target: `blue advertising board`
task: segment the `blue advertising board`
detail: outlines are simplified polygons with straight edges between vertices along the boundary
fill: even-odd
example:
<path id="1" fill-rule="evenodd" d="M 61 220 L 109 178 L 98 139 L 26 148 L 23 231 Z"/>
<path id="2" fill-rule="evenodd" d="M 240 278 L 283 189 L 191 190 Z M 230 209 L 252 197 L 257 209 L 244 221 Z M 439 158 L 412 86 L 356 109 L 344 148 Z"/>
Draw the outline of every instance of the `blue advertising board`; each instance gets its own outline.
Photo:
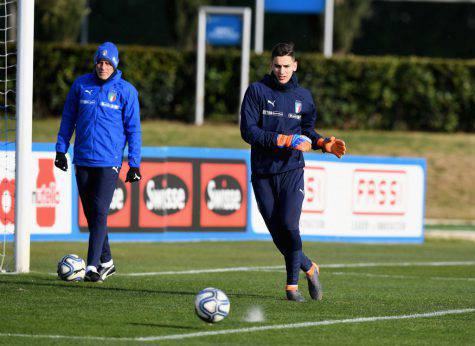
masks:
<path id="1" fill-rule="evenodd" d="M 215 45 L 222 45 L 226 46 L 231 45 L 238 45 L 241 43 L 242 35 L 242 17 L 238 15 L 224 15 L 210 14 L 207 16 L 206 29 L 206 40 L 208 44 Z"/>
<path id="2" fill-rule="evenodd" d="M 223 240 L 271 240 L 258 211 L 250 182 L 250 150 L 170 147 L 142 147 L 142 180 L 135 184 L 125 184 L 126 162 L 121 172 L 108 219 L 110 241 L 174 241 Z M 424 238 L 423 222 L 424 218 L 426 169 L 425 159 L 345 156 L 340 161 L 332 156 L 306 152 L 305 185 L 305 198 L 301 219 L 301 232 L 304 240 L 357 242 L 421 243 Z M 70 186 L 68 197 L 60 196 L 58 204 L 52 205 L 56 210 L 56 215 L 69 215 L 68 222 L 60 222 L 50 227 L 36 227 L 31 236 L 31 241 L 88 241 L 87 226 L 79 199 L 73 172 L 59 172 L 51 165 L 59 189 L 65 190 L 64 185 Z M 39 163 L 54 160 L 55 144 L 35 143 L 33 147 L 34 162 Z M 32 177 L 38 182 L 40 174 L 36 169 Z M 59 175 L 69 179 L 66 185 Z M 8 233 L 7 240 L 12 241 L 14 236 Z M 7 148 L 7 153 L 15 148 Z"/>
<path id="3" fill-rule="evenodd" d="M 272 13 L 295 13 L 306 14 L 304 13 L 313 14 L 318 14 L 324 12 L 325 4 L 325 0 L 265 0 L 265 11 Z"/>

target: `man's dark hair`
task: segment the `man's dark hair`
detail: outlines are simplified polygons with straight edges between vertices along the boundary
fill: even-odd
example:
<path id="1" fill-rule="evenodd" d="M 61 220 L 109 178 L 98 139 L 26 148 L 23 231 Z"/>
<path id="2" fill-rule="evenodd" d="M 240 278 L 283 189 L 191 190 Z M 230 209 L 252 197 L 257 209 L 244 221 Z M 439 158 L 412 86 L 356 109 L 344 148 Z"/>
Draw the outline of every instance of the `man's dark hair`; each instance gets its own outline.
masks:
<path id="1" fill-rule="evenodd" d="M 272 50 L 272 59 L 279 56 L 289 56 L 295 59 L 294 52 L 294 46 L 295 46 L 293 42 L 282 42 L 284 43 L 279 43 L 274 46 Z"/>

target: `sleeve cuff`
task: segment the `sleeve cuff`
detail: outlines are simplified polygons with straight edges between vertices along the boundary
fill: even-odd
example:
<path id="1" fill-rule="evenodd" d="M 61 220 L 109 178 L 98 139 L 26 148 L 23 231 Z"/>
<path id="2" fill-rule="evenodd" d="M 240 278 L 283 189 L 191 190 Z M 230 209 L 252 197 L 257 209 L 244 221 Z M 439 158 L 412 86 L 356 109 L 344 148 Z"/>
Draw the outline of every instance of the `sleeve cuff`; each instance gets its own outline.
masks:
<path id="1" fill-rule="evenodd" d="M 313 149 L 316 150 L 320 150 L 321 148 L 322 152 L 325 152 L 323 145 L 325 139 L 323 137 L 319 137 L 315 142 L 315 144 Z"/>

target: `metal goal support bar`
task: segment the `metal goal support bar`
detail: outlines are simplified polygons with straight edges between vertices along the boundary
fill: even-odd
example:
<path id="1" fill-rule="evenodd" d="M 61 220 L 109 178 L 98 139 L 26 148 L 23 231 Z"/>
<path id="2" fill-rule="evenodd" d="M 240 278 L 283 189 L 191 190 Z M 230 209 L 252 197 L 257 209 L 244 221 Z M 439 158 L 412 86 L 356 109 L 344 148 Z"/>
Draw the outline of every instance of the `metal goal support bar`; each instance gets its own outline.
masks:
<path id="1" fill-rule="evenodd" d="M 241 57 L 241 68 L 240 97 L 239 104 L 241 104 L 245 92 L 249 83 L 250 40 L 251 32 L 251 16 L 252 10 L 248 7 L 230 7 L 208 6 L 199 7 L 198 28 L 197 63 L 195 113 L 195 125 L 202 125 L 204 120 L 205 77 L 206 49 L 206 18 L 208 14 L 243 15 L 243 31 L 241 43 L 242 54 Z"/>

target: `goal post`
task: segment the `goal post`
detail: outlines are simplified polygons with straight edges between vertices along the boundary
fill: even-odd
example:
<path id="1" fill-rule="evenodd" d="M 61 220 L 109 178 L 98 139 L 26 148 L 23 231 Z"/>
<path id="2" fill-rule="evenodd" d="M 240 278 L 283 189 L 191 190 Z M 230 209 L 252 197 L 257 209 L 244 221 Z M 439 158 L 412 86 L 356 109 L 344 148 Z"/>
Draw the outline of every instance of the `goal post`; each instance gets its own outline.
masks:
<path id="1" fill-rule="evenodd" d="M 205 74 L 206 54 L 206 35 L 207 15 L 212 14 L 235 15 L 239 15 L 243 17 L 242 35 L 241 44 L 241 71 L 240 94 L 239 106 L 241 103 L 249 82 L 250 47 L 251 33 L 251 16 L 252 12 L 249 7 L 231 7 L 209 6 L 202 6 L 199 8 L 198 23 L 197 65 L 196 82 L 195 119 L 195 125 L 202 125 L 204 121 Z"/>
<path id="2" fill-rule="evenodd" d="M 33 90 L 33 51 L 34 29 L 34 1 L 28 0 L 18 0 L 18 31 L 17 38 L 18 42 L 17 51 L 16 104 L 16 148 L 15 160 L 16 164 L 15 179 L 15 222 L 14 251 L 15 273 L 29 273 L 30 261 L 30 232 L 32 224 L 32 181 L 31 177 L 32 133 L 32 112 Z"/>

